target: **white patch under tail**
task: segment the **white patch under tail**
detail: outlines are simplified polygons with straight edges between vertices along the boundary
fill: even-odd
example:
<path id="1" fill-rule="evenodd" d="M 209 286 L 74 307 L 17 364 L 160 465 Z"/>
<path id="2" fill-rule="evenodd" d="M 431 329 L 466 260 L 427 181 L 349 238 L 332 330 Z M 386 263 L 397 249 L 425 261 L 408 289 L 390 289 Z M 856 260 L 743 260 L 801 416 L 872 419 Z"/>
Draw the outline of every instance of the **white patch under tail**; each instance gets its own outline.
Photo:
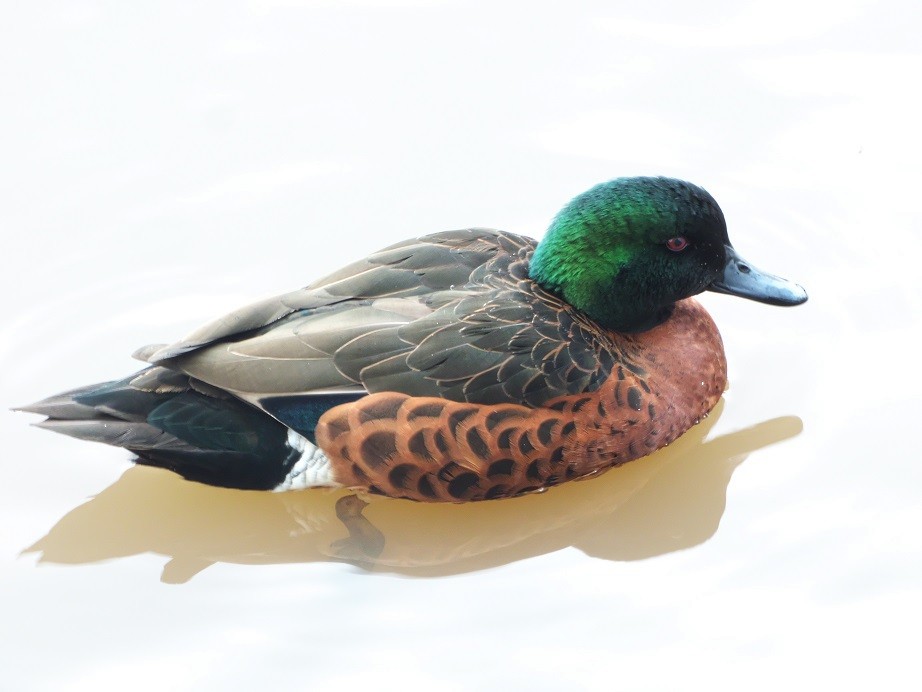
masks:
<path id="1" fill-rule="evenodd" d="M 315 487 L 342 487 L 342 485 L 334 480 L 330 461 L 324 452 L 306 438 L 293 430 L 288 430 L 288 445 L 300 453 L 300 457 L 293 466 L 284 480 L 273 489 L 274 492 L 300 490 Z"/>

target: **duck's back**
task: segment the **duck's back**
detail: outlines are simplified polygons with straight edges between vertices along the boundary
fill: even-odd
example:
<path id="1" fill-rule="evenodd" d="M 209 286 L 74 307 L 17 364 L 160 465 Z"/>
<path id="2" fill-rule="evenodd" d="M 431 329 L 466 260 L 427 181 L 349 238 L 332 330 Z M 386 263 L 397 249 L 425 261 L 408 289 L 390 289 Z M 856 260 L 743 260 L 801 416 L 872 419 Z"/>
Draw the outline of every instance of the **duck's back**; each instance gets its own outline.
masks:
<path id="1" fill-rule="evenodd" d="M 461 402 L 489 404 L 514 403 L 535 407 L 564 394 L 594 389 L 607 375 L 614 360 L 605 336 L 572 308 L 528 279 L 528 263 L 535 246 L 533 239 L 480 228 L 432 235 L 387 248 L 302 289 L 249 307 L 214 322 L 183 341 L 150 354 L 150 361 L 182 372 L 262 408 L 289 424 L 281 408 L 290 408 L 292 397 L 314 396 L 325 391 L 375 392 L 394 391 L 413 396 L 433 396 Z"/>

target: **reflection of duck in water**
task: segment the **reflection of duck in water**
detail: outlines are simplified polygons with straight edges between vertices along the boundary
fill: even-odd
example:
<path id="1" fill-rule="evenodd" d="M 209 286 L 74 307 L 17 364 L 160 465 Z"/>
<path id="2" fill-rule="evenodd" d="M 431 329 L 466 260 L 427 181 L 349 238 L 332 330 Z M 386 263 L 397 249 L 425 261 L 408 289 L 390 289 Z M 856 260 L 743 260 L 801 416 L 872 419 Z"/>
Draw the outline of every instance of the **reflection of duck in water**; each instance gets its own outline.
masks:
<path id="1" fill-rule="evenodd" d="M 453 502 L 513 496 L 588 476 L 642 456 L 675 440 L 711 410 L 725 389 L 726 369 L 720 335 L 706 311 L 689 297 L 709 289 L 785 306 L 806 301 L 804 289 L 745 264 L 730 245 L 722 212 L 708 192 L 686 182 L 664 178 L 624 178 L 601 184 L 576 198 L 558 214 L 541 243 L 509 233 L 478 229 L 440 233 L 397 244 L 293 293 L 258 303 L 218 320 L 172 346 L 146 348 L 139 354 L 153 366 L 121 381 L 87 387 L 54 397 L 27 408 L 49 416 L 41 425 L 71 435 L 122 446 L 138 454 L 140 463 L 169 468 L 192 480 L 228 487 L 283 490 L 317 486 L 344 486 L 396 497 Z"/>
<path id="2" fill-rule="evenodd" d="M 572 547 L 597 558 L 615 561 L 635 560 L 693 547 L 713 536 L 723 515 L 730 476 L 750 452 L 799 434 L 802 425 L 796 417 L 779 418 L 742 430 L 708 439 L 722 411 L 722 402 L 709 417 L 672 445 L 636 463 L 625 465 L 588 483 L 571 483 L 506 502 L 452 504 L 395 502 L 370 496 L 368 505 L 354 495 L 341 492 L 277 493 L 243 492 L 184 482 L 176 476 L 142 467 L 131 468 L 97 496 L 67 513 L 25 553 L 39 553 L 42 563 L 86 564 L 121 557 L 155 553 L 169 558 L 162 572 L 164 582 L 183 582 L 215 563 L 258 564 L 345 562 L 374 572 L 421 576 L 458 574 L 494 567 Z"/>

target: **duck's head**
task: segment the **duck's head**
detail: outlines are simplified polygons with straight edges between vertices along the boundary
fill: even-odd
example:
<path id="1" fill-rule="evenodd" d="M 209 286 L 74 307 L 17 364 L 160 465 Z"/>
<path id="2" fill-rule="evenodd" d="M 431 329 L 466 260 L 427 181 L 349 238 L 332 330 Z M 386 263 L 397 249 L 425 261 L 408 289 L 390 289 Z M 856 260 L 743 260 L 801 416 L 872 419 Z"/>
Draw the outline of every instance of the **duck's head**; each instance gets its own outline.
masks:
<path id="1" fill-rule="evenodd" d="M 799 305 L 807 300 L 806 292 L 799 285 L 760 271 L 739 256 L 730 243 L 722 211 L 708 192 L 685 181 L 660 177 L 619 178 L 599 185 L 574 198 L 556 217 L 534 253 L 530 266 L 530 277 L 591 317 L 599 325 L 618 332 L 640 332 L 651 328 L 668 318 L 676 302 L 707 290 L 735 295 L 774 305 Z"/>

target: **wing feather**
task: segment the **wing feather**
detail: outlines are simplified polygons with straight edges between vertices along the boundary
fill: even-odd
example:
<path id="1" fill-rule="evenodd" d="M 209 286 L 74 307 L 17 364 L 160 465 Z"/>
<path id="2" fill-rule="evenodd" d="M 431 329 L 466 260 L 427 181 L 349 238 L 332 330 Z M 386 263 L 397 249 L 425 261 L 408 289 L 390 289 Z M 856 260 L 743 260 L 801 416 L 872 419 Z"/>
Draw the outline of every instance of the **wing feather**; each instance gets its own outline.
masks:
<path id="1" fill-rule="evenodd" d="M 319 391 L 398 391 L 417 396 L 437 396 L 473 403 L 513 402 L 536 406 L 563 394 L 595 388 L 608 373 L 599 372 L 600 352 L 609 348 L 572 308 L 527 279 L 527 265 L 535 245 L 533 239 L 479 228 L 430 235 L 389 247 L 297 291 L 250 306 L 208 325 L 181 342 L 156 351 L 150 359 L 256 404 L 281 396 L 308 396 Z"/>

